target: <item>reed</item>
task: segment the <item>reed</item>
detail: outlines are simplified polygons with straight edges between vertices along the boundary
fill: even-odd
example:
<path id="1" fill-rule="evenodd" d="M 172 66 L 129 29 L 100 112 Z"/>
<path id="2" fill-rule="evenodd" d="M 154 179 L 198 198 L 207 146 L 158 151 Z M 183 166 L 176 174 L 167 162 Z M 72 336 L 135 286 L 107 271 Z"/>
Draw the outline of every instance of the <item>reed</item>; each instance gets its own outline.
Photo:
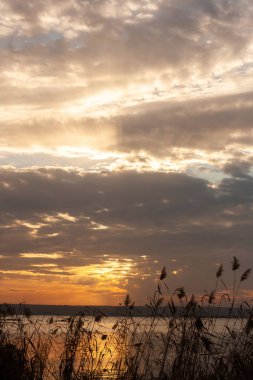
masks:
<path id="1" fill-rule="evenodd" d="M 21 306 L 17 311 L 6 304 L 0 306 L 0 380 L 96 380 L 100 379 L 141 380 L 245 380 L 253 378 L 253 310 L 251 305 L 245 301 L 238 300 L 239 290 L 242 282 L 246 281 L 250 274 L 250 268 L 239 275 L 240 265 L 239 260 L 234 256 L 231 268 L 232 272 L 231 287 L 227 286 L 223 278 L 224 269 L 221 265 L 216 273 L 214 289 L 197 300 L 194 295 L 188 295 L 183 286 L 172 291 L 168 287 L 166 267 L 162 269 L 156 290 L 146 305 L 150 317 L 138 318 L 133 317 L 134 304 L 128 294 L 124 301 L 125 316 L 117 320 L 109 329 L 106 323 L 106 316 L 101 314 L 91 317 L 80 315 L 59 320 L 52 318 L 33 318 L 28 310 Z M 229 315 L 224 321 L 221 331 L 217 331 L 219 311 L 224 304 L 229 310 Z M 164 327 L 161 333 L 159 327 L 161 323 Z"/>

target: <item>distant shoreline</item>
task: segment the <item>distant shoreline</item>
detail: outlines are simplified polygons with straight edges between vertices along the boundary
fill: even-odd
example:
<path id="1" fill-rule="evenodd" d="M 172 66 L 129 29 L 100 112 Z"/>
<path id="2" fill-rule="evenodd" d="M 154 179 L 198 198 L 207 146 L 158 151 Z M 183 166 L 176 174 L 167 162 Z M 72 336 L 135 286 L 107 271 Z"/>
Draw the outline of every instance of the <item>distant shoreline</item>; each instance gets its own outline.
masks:
<path id="1" fill-rule="evenodd" d="M 124 306 L 90 306 L 74 305 L 76 306 L 68 305 L 51 305 L 29 304 L 8 304 L 9 307 L 14 309 L 16 313 L 25 314 L 26 310 L 30 311 L 31 315 L 71 316 L 78 315 L 91 316 L 102 315 L 110 317 L 120 317 L 128 315 L 128 308 Z M 210 317 L 227 318 L 231 318 L 240 316 L 244 318 L 248 317 L 248 312 L 245 310 L 241 310 L 237 308 L 234 308 L 231 314 L 229 312 L 229 308 L 225 307 L 214 307 L 210 310 L 207 306 L 200 309 L 200 317 Z M 130 310 L 132 317 L 149 317 L 153 315 L 151 308 L 144 306 L 136 306 Z M 171 313 L 169 307 L 163 306 L 158 308 L 158 315 L 170 317 Z M 3 309 L 5 304 L 0 304 L 0 310 Z M 179 307 L 177 312 L 180 312 Z"/>

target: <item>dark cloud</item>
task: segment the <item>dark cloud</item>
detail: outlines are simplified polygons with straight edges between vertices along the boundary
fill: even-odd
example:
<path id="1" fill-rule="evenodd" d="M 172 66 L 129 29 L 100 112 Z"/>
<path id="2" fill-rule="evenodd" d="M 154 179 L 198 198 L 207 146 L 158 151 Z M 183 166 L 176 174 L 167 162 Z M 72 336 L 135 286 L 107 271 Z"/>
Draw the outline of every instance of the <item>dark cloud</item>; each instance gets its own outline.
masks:
<path id="1" fill-rule="evenodd" d="M 63 258 L 58 260 L 63 265 L 77 265 L 97 254 L 140 255 L 141 252 L 165 258 L 169 253 L 187 261 L 189 256 L 194 257 L 199 255 L 208 261 L 220 255 L 225 256 L 234 252 L 245 256 L 249 253 L 252 242 L 252 220 L 251 211 L 253 196 L 252 177 L 241 179 L 224 179 L 217 190 L 210 188 L 208 182 L 181 174 L 144 173 L 140 174 L 132 172 L 124 173 L 88 174 L 81 175 L 76 172 L 68 172 L 61 170 L 48 170 L 42 169 L 34 172 L 30 171 L 17 172 L 11 171 L 2 171 L 1 176 L 2 185 L 0 194 L 1 202 L 1 233 L 2 237 L 1 254 L 16 257 L 23 252 L 63 252 Z"/>
<path id="2" fill-rule="evenodd" d="M 208 150 L 209 151 L 218 151 L 223 149 L 231 144 L 252 145 L 252 125 L 251 121 L 253 116 L 252 99 L 252 92 L 249 93 L 212 98 L 201 100 L 190 101 L 175 105 L 169 104 L 166 106 L 151 110 L 147 109 L 134 115 L 128 115 L 119 120 L 118 149 L 127 149 L 138 150 L 145 149 L 154 154 L 159 156 L 170 155 L 171 147 L 178 147 Z"/>
<path id="3" fill-rule="evenodd" d="M 249 173 L 252 165 L 252 163 L 250 160 L 244 161 L 235 160 L 231 162 L 228 162 L 223 168 L 224 172 L 231 175 L 232 177 L 239 178 L 244 179 L 242 178 L 250 179 Z"/>
<path id="4" fill-rule="evenodd" d="M 135 220 L 135 214 L 146 219 L 155 214 L 157 204 L 161 204 L 158 214 L 161 218 L 164 209 L 169 207 L 171 212 L 181 205 L 187 215 L 188 210 L 185 206 L 187 201 L 184 197 L 187 192 L 194 193 L 199 199 L 204 197 L 210 201 L 212 190 L 200 179 L 195 179 L 182 174 L 167 174 L 152 173 L 140 174 L 131 172 L 123 173 L 99 173 L 95 174 L 89 173 L 82 175 L 75 171 L 66 171 L 59 169 L 39 169 L 35 171 L 30 170 L 21 172 L 2 170 L 1 179 L 3 186 L 1 187 L 2 211 L 13 212 L 20 216 L 27 213 L 72 212 L 76 213 L 85 211 L 89 214 L 96 215 L 100 219 L 109 212 L 115 219 L 115 223 L 123 219 L 122 211 L 125 215 L 126 220 L 129 218 Z M 157 202 L 153 210 L 152 202 Z M 148 208 L 142 207 L 148 203 Z M 110 210 L 105 212 L 104 208 Z"/>

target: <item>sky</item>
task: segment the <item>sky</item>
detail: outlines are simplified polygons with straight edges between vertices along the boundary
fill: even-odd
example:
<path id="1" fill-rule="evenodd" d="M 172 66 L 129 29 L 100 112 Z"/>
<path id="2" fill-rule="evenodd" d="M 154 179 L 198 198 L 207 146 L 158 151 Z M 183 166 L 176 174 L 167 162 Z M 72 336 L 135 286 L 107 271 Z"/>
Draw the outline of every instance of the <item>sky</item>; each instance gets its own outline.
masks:
<path id="1" fill-rule="evenodd" d="M 167 267 L 167 283 L 171 292 L 183 285 L 187 294 L 203 295 L 211 291 L 215 284 L 215 274 L 220 264 L 224 264 L 224 280 L 229 288 L 232 283 L 231 261 L 235 255 L 241 263 L 240 272 L 252 266 L 253 228 L 253 5 L 251 0 L 94 0 L 36 1 L 2 0 L 0 4 L 0 186 L 0 302 L 23 302 L 39 304 L 115 305 L 123 301 L 127 292 L 137 304 L 145 304 L 156 288 L 161 268 Z M 253 298 L 253 282 L 251 278 L 243 286 L 240 294 L 247 299 Z"/>

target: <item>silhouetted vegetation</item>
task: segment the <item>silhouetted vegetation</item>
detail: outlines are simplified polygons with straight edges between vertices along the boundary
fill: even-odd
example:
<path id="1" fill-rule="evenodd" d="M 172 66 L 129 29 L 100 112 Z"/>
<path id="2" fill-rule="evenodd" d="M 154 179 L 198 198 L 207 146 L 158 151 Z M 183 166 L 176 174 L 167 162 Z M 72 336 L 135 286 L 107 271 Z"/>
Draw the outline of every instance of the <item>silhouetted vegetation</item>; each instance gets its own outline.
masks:
<path id="1" fill-rule="evenodd" d="M 0 310 L 0 380 L 44 380 L 48 379 L 63 380 L 128 379 L 144 380 L 148 379 L 175 380 L 245 380 L 253 378 L 253 308 L 245 301 L 238 301 L 238 296 L 241 283 L 247 279 L 250 273 L 249 269 L 239 275 L 240 264 L 235 256 L 232 263 L 232 288 L 228 288 L 223 279 L 223 265 L 217 270 L 215 288 L 198 301 L 193 295 L 188 296 L 184 288 L 178 288 L 172 292 L 168 289 L 166 268 L 163 269 L 159 278 L 156 291 L 146 306 L 152 317 L 136 318 L 132 315 L 134 304 L 128 294 L 124 300 L 125 316 L 117 319 L 113 325 L 108 326 L 105 315 L 101 314 L 91 317 L 82 315 L 61 319 L 54 317 L 34 318 L 27 309 L 15 310 L 4 303 Z M 228 308 L 228 318 L 222 320 L 222 326 L 217 327 L 221 321 L 217 316 L 217 311 L 224 303 Z"/>

